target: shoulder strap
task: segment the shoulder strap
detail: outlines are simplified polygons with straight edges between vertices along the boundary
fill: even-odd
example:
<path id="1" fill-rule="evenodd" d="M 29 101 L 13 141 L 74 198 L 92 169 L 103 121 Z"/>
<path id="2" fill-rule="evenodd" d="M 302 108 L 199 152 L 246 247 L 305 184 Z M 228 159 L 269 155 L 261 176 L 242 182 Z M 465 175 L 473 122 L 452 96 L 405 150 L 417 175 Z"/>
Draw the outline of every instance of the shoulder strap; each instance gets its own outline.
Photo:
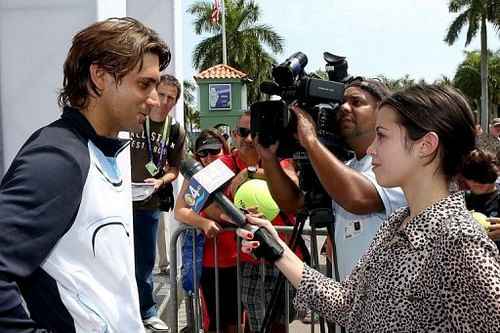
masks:
<path id="1" fill-rule="evenodd" d="M 170 143 L 175 142 L 176 144 L 179 136 L 180 129 L 179 131 L 180 124 L 179 123 L 179 122 L 176 121 L 172 123 L 170 130 L 169 137 L 169 141 Z"/>

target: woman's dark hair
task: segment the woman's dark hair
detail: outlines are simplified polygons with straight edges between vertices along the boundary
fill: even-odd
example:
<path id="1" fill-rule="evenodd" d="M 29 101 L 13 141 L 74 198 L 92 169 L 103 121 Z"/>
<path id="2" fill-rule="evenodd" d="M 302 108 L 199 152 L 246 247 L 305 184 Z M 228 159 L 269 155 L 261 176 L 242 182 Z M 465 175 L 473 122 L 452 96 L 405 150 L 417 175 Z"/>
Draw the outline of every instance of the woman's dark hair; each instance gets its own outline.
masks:
<path id="1" fill-rule="evenodd" d="M 144 54 L 151 53 L 157 55 L 159 59 L 160 72 L 168 66 L 171 56 L 169 48 L 156 32 L 133 18 L 127 17 L 123 18 L 112 18 L 95 23 L 84 29 L 74 36 L 71 47 L 64 65 L 64 73 L 63 86 L 59 95 L 59 105 L 63 107 L 68 105 L 77 108 L 87 107 L 91 93 L 100 96 L 99 90 L 92 81 L 90 77 L 90 64 L 97 64 L 113 75 L 117 83 L 138 64 L 142 65 Z"/>
<path id="2" fill-rule="evenodd" d="M 379 108 L 385 105 L 393 107 L 396 111 L 396 118 L 398 123 L 405 128 L 409 139 L 415 141 L 421 138 L 428 132 L 435 132 L 439 138 L 439 144 L 438 155 L 433 156 L 439 158 L 443 174 L 449 179 L 458 173 L 463 158 L 475 147 L 475 123 L 472 111 L 467 100 L 459 90 L 445 85 L 433 85 L 419 84 L 393 94 L 382 101 Z"/>
<path id="3" fill-rule="evenodd" d="M 203 129 L 198 136 L 194 143 L 193 152 L 197 152 L 203 140 L 207 138 L 212 137 L 216 138 L 221 142 L 222 146 L 223 153 L 226 155 L 230 155 L 231 153 L 230 148 L 228 143 L 222 135 L 217 129 L 213 128 L 208 128 L 210 129 Z M 194 155 L 195 159 L 199 161 L 200 161 L 199 157 L 195 154 Z"/>
<path id="4" fill-rule="evenodd" d="M 477 136 L 476 143 L 476 148 L 469 153 L 464 159 L 461 171 L 463 178 L 475 181 L 482 184 L 492 184 L 497 180 L 499 171 L 500 145 L 500 141 L 496 138 L 488 134 L 481 134 Z"/>

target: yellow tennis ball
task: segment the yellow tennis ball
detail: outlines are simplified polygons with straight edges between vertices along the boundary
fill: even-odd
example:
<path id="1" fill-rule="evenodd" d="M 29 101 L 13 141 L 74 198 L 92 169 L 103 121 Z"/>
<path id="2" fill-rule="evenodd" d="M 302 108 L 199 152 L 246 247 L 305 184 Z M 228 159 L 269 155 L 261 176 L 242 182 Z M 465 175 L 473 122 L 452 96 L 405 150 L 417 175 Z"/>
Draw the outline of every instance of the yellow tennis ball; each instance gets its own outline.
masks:
<path id="1" fill-rule="evenodd" d="M 488 229 L 490 225 L 489 221 L 487 221 L 487 216 L 482 213 L 473 211 L 472 214 L 473 218 L 485 229 L 488 230 Z"/>
<path id="2" fill-rule="evenodd" d="M 271 196 L 269 189 L 265 180 L 257 179 L 250 179 L 243 183 L 236 192 L 234 198 L 234 203 L 237 208 L 244 209 L 254 207 L 258 209 L 258 213 L 262 213 L 267 220 L 271 221 L 278 215 L 280 210 L 278 206 Z"/>

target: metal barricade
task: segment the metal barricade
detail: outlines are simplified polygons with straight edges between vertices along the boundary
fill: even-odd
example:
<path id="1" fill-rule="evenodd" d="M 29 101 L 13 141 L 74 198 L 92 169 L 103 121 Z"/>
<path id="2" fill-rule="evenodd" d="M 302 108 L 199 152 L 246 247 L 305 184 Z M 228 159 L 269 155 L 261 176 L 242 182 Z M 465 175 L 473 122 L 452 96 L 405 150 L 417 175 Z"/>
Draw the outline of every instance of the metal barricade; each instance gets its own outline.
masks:
<path id="1" fill-rule="evenodd" d="M 171 329 L 171 333 L 175 333 L 179 332 L 178 323 L 179 318 L 178 313 L 179 303 L 177 285 L 178 287 L 178 273 L 177 269 L 178 265 L 177 260 L 177 243 L 181 235 L 188 230 L 195 229 L 194 227 L 181 223 L 171 237 L 169 253 L 170 263 L 170 284 L 169 301 L 173 306 L 170 307 L 171 314 L 170 315 L 171 321 L 169 325 Z M 316 236 L 326 236 L 327 232 L 325 228 L 320 229 L 305 227 L 302 232 L 303 235 L 312 235 L 310 244 L 311 246 L 311 266 L 317 269 L 319 268 L 317 239 Z M 241 276 L 240 265 L 240 240 L 237 236 L 237 289 L 238 313 L 242 313 L 241 308 Z M 217 242 L 215 242 L 215 277 L 216 283 L 215 287 L 216 297 L 216 307 L 218 310 L 220 304 L 219 293 L 220 287 L 218 283 L 218 249 Z M 202 325 L 203 320 L 198 317 L 201 311 L 195 308 L 192 312 L 194 316 L 193 321 L 194 325 L 193 332 L 203 332 Z M 279 233 L 291 234 L 293 230 L 293 226 L 274 226 Z M 288 282 L 285 288 L 285 308 L 288 319 L 290 302 L 289 303 Z M 220 332 L 218 311 L 217 309 L 216 326 L 216 331 Z M 241 316 L 238 323 L 238 332 L 242 333 Z M 196 252 L 193 248 L 193 262 L 196 263 Z M 237 230 L 233 227 L 225 227 L 224 230 Z M 314 332 L 314 320 L 311 324 L 311 332 Z M 194 271 L 194 281 L 197 281 L 196 272 L 196 268 Z M 195 298 L 199 297 L 198 292 L 195 287 Z"/>

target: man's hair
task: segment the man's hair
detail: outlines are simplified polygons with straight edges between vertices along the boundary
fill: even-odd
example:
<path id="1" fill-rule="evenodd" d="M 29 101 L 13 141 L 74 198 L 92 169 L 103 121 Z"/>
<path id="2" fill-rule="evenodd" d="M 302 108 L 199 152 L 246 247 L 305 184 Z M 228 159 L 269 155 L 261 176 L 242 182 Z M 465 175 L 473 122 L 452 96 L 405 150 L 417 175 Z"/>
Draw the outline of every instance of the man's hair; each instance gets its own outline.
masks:
<path id="1" fill-rule="evenodd" d="M 368 78 L 360 76 L 350 79 L 346 84 L 345 89 L 352 87 L 358 87 L 369 92 L 372 95 L 379 101 L 390 95 L 391 92 L 387 86 L 383 82 L 376 78 Z"/>
<path id="2" fill-rule="evenodd" d="M 90 66 L 95 63 L 102 67 L 113 76 L 117 83 L 138 64 L 142 67 L 143 56 L 149 52 L 159 57 L 159 71 L 164 70 L 170 62 L 171 54 L 167 45 L 156 32 L 133 18 L 126 17 L 124 18 L 112 18 L 92 24 L 75 35 L 64 66 L 64 73 L 63 86 L 59 95 L 59 105 L 63 107 L 68 105 L 77 108 L 83 108 L 88 105 L 91 94 L 100 95 L 99 90 L 92 81 L 90 77 Z"/>
<path id="3" fill-rule="evenodd" d="M 242 118 L 247 117 L 245 116 L 251 117 L 251 111 L 248 109 L 242 109 L 240 114 L 237 120 L 237 127 L 238 127 L 239 122 Z"/>
<path id="4" fill-rule="evenodd" d="M 173 86 L 177 88 L 176 102 L 177 102 L 180 96 L 182 89 L 180 82 L 178 81 L 176 77 L 170 74 L 165 74 L 161 75 L 160 80 L 156 86 L 157 87 L 157 89 L 160 84 L 164 84 L 168 86 Z"/>
<path id="5" fill-rule="evenodd" d="M 450 180 L 459 171 L 462 160 L 475 146 L 475 130 L 473 113 L 467 100 L 461 92 L 454 88 L 444 85 L 425 85 L 418 84 L 397 92 L 385 98 L 378 107 L 390 106 L 396 110 L 396 120 L 407 132 L 407 138 L 413 141 L 420 139 L 428 132 L 435 132 L 439 138 L 439 155 L 434 156 L 439 158 L 443 174 Z"/>
<path id="6" fill-rule="evenodd" d="M 476 148 L 469 153 L 464 160 L 461 170 L 461 173 L 464 178 L 468 180 L 472 180 L 482 184 L 494 184 L 498 176 L 500 156 L 500 141 L 488 134 L 481 134 L 477 136 L 476 143 Z"/>

